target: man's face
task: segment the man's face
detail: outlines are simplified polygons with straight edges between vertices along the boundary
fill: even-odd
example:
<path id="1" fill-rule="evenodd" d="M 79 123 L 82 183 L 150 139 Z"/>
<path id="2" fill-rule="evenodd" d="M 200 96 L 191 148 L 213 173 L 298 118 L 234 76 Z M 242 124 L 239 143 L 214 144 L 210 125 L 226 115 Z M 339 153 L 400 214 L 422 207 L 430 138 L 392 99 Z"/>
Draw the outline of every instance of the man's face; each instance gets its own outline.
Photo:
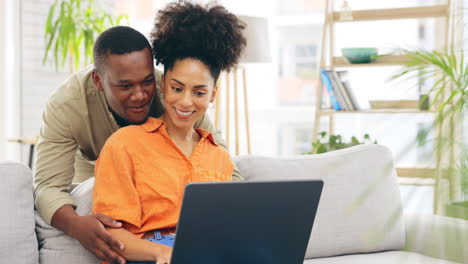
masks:
<path id="1" fill-rule="evenodd" d="M 108 104 L 113 111 L 121 117 L 133 124 L 140 124 L 146 121 L 153 99 L 156 87 L 152 55 L 149 47 L 139 51 L 135 51 L 124 55 L 111 54 L 106 57 L 100 72 L 94 70 L 93 75 L 93 80 L 99 91 L 103 91 Z"/>

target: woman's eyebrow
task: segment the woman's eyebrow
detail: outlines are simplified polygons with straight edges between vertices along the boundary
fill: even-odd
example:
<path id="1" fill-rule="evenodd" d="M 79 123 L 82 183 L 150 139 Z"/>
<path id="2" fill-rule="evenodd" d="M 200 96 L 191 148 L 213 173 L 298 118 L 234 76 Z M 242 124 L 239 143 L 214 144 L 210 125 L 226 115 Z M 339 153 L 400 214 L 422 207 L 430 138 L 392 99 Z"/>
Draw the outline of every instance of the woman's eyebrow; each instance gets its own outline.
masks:
<path id="1" fill-rule="evenodd" d="M 203 84 L 199 85 L 192 86 L 195 88 L 204 88 L 208 87 L 207 85 Z M 172 80 L 183 86 L 184 86 L 186 85 L 182 82 L 176 79 L 172 78 L 171 80 Z"/>
<path id="2" fill-rule="evenodd" d="M 186 85 L 182 82 L 176 79 L 172 78 L 171 80 L 172 80 L 183 86 L 184 86 Z"/>

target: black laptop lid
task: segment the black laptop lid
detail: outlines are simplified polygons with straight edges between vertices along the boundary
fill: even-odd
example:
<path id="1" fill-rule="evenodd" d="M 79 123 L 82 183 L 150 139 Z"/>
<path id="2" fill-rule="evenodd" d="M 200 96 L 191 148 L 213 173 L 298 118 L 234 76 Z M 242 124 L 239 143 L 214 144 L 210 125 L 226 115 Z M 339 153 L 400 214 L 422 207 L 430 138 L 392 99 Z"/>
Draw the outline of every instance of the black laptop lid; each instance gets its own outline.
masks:
<path id="1" fill-rule="evenodd" d="M 171 264 L 191 264 L 195 263 L 214 264 L 260 264 L 268 263 L 275 264 L 302 264 L 322 190 L 323 182 L 319 180 L 309 181 L 253 182 L 205 183 L 193 183 L 186 186 L 172 257 Z"/>

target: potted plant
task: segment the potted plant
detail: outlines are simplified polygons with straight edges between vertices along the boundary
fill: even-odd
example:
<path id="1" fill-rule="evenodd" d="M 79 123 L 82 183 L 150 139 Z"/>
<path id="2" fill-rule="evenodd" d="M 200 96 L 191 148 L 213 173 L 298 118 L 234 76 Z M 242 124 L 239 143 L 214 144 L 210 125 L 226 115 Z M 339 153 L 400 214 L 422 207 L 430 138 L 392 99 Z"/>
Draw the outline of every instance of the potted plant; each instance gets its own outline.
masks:
<path id="1" fill-rule="evenodd" d="M 466 155 L 466 145 L 461 138 L 457 137 L 456 132 L 457 126 L 463 123 L 463 114 L 467 110 L 468 80 L 468 66 L 464 59 L 464 50 L 449 49 L 445 51 L 403 50 L 398 51 L 397 53 L 406 57 L 407 61 L 404 65 L 403 69 L 393 76 L 392 79 L 398 79 L 404 77 L 411 79 L 417 76 L 417 83 L 424 82 L 431 80 L 433 84 L 430 89 L 429 93 L 433 99 L 430 108 L 435 110 L 436 116 L 432 128 L 439 131 L 434 139 L 436 147 L 435 151 L 436 165 L 438 173 L 436 180 L 436 189 L 442 179 L 448 179 L 451 186 L 450 199 L 455 200 L 461 198 L 457 189 L 460 183 L 464 194 L 468 194 L 468 158 Z M 449 202 L 445 207 L 445 213 L 450 216 L 468 219 L 468 202 Z M 437 208 L 437 199 L 435 199 Z"/>
<path id="2" fill-rule="evenodd" d="M 63 68 L 68 57 L 71 73 L 80 66 L 88 64 L 92 62 L 92 51 L 95 38 L 103 31 L 109 27 L 117 25 L 128 20 L 127 16 L 119 16 L 115 18 L 98 7 L 93 0 L 56 0 L 49 9 L 47 19 L 45 25 L 45 34 L 46 48 L 43 60 L 43 65 L 47 62 L 49 55 L 53 56 L 56 69 Z"/>
<path id="3" fill-rule="evenodd" d="M 369 135 L 365 134 L 362 141 L 360 141 L 354 136 L 351 137 L 350 141 L 345 141 L 341 135 L 335 135 L 331 134 L 327 139 L 327 133 L 323 131 L 319 136 L 312 144 L 312 151 L 305 154 L 319 154 L 335 150 L 346 148 L 357 145 L 362 144 L 371 144 L 369 143 L 377 144 L 377 141 L 372 141 Z"/>

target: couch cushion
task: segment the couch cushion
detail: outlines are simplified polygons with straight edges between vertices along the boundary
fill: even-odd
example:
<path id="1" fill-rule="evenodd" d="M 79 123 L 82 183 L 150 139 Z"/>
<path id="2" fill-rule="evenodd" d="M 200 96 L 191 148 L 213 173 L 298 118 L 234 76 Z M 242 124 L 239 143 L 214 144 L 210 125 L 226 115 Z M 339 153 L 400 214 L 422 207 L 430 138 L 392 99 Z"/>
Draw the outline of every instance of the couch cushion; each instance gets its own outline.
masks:
<path id="1" fill-rule="evenodd" d="M 0 162 L 0 210 L 2 213 L 0 220 L 0 262 L 4 263 L 33 264 L 38 263 L 38 248 L 36 235 L 34 231 L 34 207 L 32 177 L 30 170 L 24 164 L 13 162 Z"/>
<path id="2" fill-rule="evenodd" d="M 373 252 L 389 250 L 401 250 L 405 244 L 405 234 L 399 190 L 394 169 L 392 155 L 386 147 L 375 145 L 361 145 L 350 148 L 318 155 L 299 156 L 290 158 L 274 158 L 255 156 L 242 156 L 235 159 L 241 174 L 249 181 L 308 179 L 322 179 L 324 183 L 324 188 L 306 254 L 306 259 L 311 258 L 333 256 L 345 254 Z"/>
<path id="3" fill-rule="evenodd" d="M 456 262 L 452 262 L 445 260 L 438 259 L 426 256 L 416 253 L 401 251 L 390 251 L 386 252 L 367 254 L 362 254 L 350 255 L 335 257 L 324 258 L 304 260 L 304 264 L 348 264 L 352 263 L 365 264 L 430 264 L 456 264 Z"/>
<path id="4" fill-rule="evenodd" d="M 91 253 L 82 247 L 80 243 L 75 239 L 65 234 L 61 231 L 45 223 L 45 222 L 36 212 L 36 230 L 41 248 L 39 253 L 40 263 L 45 264 L 65 263 L 70 264 L 87 264 L 100 263 L 99 259 Z M 77 203 L 76 212 L 80 215 L 86 215 L 90 214 L 92 205 L 92 193 L 94 182 L 94 178 L 90 178 L 76 187 L 71 193 L 72 196 Z"/>

